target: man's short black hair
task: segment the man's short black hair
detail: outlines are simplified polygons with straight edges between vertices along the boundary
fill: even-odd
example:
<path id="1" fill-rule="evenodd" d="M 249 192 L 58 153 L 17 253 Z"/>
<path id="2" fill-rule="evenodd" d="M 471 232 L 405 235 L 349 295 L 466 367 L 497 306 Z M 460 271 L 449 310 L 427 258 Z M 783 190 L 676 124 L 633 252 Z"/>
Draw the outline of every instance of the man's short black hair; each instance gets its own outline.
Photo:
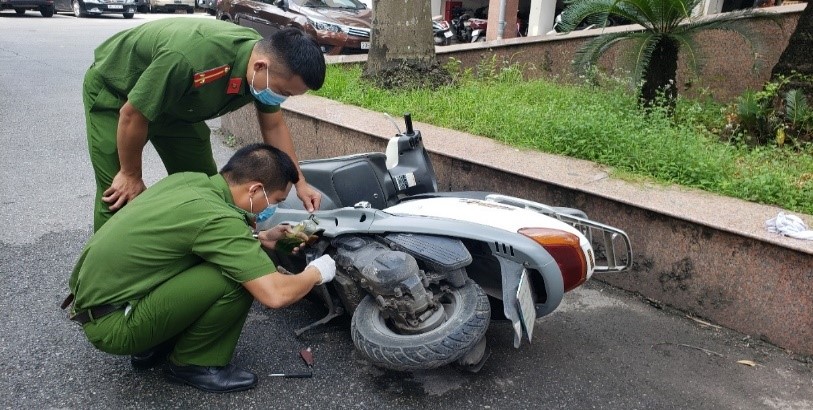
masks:
<path id="1" fill-rule="evenodd" d="M 257 181 L 263 184 L 267 192 L 287 189 L 288 183 L 295 184 L 299 181 L 299 174 L 297 168 L 288 154 L 270 145 L 262 143 L 254 143 L 243 147 L 236 151 L 219 173 L 231 184 L 239 184 L 252 181 Z"/>
<path id="2" fill-rule="evenodd" d="M 273 57 L 293 74 L 300 76 L 307 87 L 312 90 L 317 90 L 321 88 L 324 82 L 326 69 L 324 56 L 318 44 L 305 32 L 296 28 L 285 28 L 258 42 L 256 47 L 262 54 Z"/>

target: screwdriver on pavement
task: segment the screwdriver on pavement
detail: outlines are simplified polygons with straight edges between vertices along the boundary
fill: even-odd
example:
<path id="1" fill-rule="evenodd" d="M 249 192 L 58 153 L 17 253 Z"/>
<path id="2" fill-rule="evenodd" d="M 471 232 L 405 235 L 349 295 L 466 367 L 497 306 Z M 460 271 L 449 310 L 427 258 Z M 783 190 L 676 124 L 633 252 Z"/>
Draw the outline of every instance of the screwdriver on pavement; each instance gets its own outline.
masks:
<path id="1" fill-rule="evenodd" d="M 308 373 L 277 373 L 268 375 L 272 377 L 295 378 L 312 378 L 313 355 L 310 347 L 300 350 L 300 356 L 308 367 Z"/>

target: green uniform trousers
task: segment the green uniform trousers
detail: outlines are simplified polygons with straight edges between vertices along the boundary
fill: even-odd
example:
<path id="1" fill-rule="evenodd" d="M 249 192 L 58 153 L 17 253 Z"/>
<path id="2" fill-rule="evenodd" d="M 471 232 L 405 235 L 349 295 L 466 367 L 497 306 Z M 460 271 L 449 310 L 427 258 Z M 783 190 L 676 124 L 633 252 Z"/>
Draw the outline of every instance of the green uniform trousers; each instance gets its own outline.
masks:
<path id="1" fill-rule="evenodd" d="M 98 349 L 108 353 L 122 355 L 133 354 L 150 349 L 167 340 L 175 339 L 176 343 L 170 358 L 175 364 L 205 366 L 223 366 L 230 363 L 249 310 L 254 299 L 242 285 L 225 277 L 217 266 L 209 263 L 202 263 L 187 270 L 160 285 L 137 303 L 126 315 L 124 308 L 87 323 L 82 327 L 90 342 Z"/>
<path id="2" fill-rule="evenodd" d="M 119 117 L 119 111 L 126 101 L 126 96 L 117 95 L 106 86 L 95 68 L 91 67 L 85 75 L 83 91 L 89 154 L 95 172 L 96 192 L 94 211 L 94 233 L 113 215 L 107 203 L 102 200 L 103 192 L 110 187 L 115 176 L 121 168 L 117 150 L 117 132 Z M 213 157 L 210 139 L 210 130 L 204 122 L 194 123 L 177 122 L 166 124 L 149 123 L 148 139 L 153 145 L 161 158 L 168 174 L 180 172 L 203 172 L 210 176 L 217 173 L 217 167 Z"/>

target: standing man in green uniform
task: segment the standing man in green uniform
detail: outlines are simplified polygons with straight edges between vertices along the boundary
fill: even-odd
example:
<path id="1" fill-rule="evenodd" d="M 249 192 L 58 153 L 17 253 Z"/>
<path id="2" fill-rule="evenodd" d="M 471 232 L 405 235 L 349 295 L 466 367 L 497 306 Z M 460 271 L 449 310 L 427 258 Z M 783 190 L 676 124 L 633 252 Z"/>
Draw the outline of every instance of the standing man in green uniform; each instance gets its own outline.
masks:
<path id="1" fill-rule="evenodd" d="M 95 49 L 95 61 L 85 76 L 83 93 L 90 157 L 94 167 L 97 189 L 94 213 L 94 230 L 98 230 L 113 214 L 146 189 L 142 177 L 142 153 L 147 140 L 152 143 L 169 173 L 192 171 L 214 175 L 217 171 L 210 146 L 210 130 L 204 121 L 235 110 L 251 102 L 256 105 L 263 141 L 284 151 L 297 163 L 294 147 L 279 106 L 288 96 L 299 95 L 322 86 L 325 75 L 325 61 L 319 46 L 303 32 L 292 28 L 279 31 L 265 40 L 256 31 L 230 23 L 209 19 L 173 18 L 146 23 L 115 35 Z M 309 212 L 319 208 L 321 196 L 300 176 L 295 190 Z"/>
<path id="2" fill-rule="evenodd" d="M 327 255 L 318 258 L 297 275 L 281 275 L 261 247 L 272 249 L 291 228 L 282 225 L 258 233 L 256 240 L 251 226 L 256 212 L 271 214 L 298 180 L 298 169 L 287 154 L 267 144 L 253 144 L 238 150 L 218 175 L 210 176 L 203 173 L 182 172 L 170 175 L 149 188 L 111 218 L 87 243 L 68 281 L 73 301 L 70 317 L 81 324 L 90 342 L 100 350 L 114 354 L 155 353 L 142 355 L 142 362 L 133 361 L 134 366 L 147 367 L 156 364 L 170 350 L 168 368 L 170 377 L 207 391 L 224 392 L 249 389 L 257 383 L 257 376 L 230 363 L 253 298 L 271 308 L 284 307 L 304 297 L 314 286 L 332 280 L 336 269 L 334 261 Z"/>

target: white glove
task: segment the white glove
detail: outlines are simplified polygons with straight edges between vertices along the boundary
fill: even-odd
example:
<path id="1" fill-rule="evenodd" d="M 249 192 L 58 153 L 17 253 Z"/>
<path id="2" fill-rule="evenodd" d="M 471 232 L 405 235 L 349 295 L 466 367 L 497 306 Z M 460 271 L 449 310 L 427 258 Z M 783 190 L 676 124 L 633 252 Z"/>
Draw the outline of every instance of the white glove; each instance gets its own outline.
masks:
<path id="1" fill-rule="evenodd" d="M 321 276 L 321 281 L 317 284 L 320 285 L 329 282 L 335 277 L 336 267 L 335 261 L 328 255 L 324 255 L 308 264 L 308 266 L 312 266 L 317 268 Z"/>

